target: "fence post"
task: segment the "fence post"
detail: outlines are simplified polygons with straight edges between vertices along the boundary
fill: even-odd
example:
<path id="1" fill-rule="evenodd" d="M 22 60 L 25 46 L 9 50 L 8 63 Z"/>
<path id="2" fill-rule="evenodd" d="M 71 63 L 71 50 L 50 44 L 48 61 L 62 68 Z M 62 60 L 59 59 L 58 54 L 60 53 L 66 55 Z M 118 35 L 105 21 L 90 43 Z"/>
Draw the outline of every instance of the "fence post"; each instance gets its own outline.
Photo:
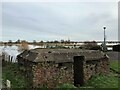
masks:
<path id="1" fill-rule="evenodd" d="M 8 61 L 10 62 L 10 54 L 8 57 Z"/>
<path id="2" fill-rule="evenodd" d="M 11 56 L 11 63 L 13 59 L 13 56 Z"/>

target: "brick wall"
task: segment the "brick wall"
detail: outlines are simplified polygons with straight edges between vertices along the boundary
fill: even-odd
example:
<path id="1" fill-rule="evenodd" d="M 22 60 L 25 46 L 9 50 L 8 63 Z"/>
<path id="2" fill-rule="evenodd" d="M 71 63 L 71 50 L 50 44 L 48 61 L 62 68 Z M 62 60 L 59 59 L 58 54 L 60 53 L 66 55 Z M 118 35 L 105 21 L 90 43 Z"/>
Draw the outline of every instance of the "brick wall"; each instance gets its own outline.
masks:
<path id="1" fill-rule="evenodd" d="M 50 87 L 54 87 L 59 84 L 62 83 L 69 83 L 74 84 L 74 78 L 73 63 L 61 63 L 57 64 L 53 63 L 38 63 L 37 65 L 33 66 L 33 87 L 46 87 L 44 86 Z M 93 60 L 92 62 L 92 60 L 88 62 L 86 61 L 82 62 L 84 63 L 83 65 L 84 77 L 80 77 L 83 78 L 84 82 L 87 82 L 93 75 L 98 74 L 107 74 L 109 71 L 109 64 L 108 59 L 105 59 L 105 58 L 101 60 L 95 60 L 97 61 Z"/>
<path id="2" fill-rule="evenodd" d="M 38 64 L 33 66 L 33 87 L 47 87 L 45 86 L 50 87 L 54 87 L 59 84 L 62 83 L 72 83 L 73 85 L 73 76 L 72 63 L 61 63 L 57 64 L 53 63 L 38 63 Z"/>

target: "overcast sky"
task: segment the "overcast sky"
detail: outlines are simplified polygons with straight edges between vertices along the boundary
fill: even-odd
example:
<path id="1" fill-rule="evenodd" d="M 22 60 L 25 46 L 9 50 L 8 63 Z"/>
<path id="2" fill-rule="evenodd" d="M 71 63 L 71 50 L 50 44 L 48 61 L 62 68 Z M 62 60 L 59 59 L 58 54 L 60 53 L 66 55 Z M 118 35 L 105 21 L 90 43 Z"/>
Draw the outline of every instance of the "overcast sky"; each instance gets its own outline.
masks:
<path id="1" fill-rule="evenodd" d="M 36 40 L 40 41 L 43 40 L 45 41 L 50 40 L 48 41 L 55 40 L 60 40 L 62 39 L 66 40 L 68 39 L 78 41 L 82 41 L 103 40 L 103 26 L 107 26 L 106 32 L 107 40 L 118 40 L 118 3 L 106 2 L 83 2 L 85 3 L 79 2 L 65 2 L 61 3 L 55 2 L 46 3 L 38 2 L 23 2 L 19 3 L 15 2 L 5 2 L 3 3 L 2 4 L 2 35 L 3 41 L 13 40 L 14 41 L 18 40 L 18 39 L 31 41 Z"/>

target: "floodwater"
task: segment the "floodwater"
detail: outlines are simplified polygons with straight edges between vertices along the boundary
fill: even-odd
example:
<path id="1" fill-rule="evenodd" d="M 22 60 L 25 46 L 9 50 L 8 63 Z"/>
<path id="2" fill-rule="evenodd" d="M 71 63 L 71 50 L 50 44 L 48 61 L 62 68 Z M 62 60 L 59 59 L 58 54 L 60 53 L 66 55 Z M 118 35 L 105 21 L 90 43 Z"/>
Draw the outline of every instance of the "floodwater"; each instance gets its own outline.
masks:
<path id="1" fill-rule="evenodd" d="M 16 62 L 16 56 L 22 52 L 23 51 L 19 50 L 19 47 L 21 46 L 17 45 L 14 45 L 10 46 L 0 46 L 0 55 L 2 55 L 2 52 L 6 54 L 7 58 L 6 56 L 7 59 L 9 55 L 13 57 L 13 62 Z M 30 49 L 41 48 L 45 48 L 42 46 L 40 46 L 28 45 L 28 48 Z"/>

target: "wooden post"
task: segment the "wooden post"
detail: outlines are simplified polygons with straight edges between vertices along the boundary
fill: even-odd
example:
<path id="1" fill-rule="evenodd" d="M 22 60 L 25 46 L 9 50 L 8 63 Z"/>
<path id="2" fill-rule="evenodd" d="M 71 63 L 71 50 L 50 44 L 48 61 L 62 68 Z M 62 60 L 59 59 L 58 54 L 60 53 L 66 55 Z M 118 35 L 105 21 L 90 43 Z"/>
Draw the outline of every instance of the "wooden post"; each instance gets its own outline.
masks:
<path id="1" fill-rule="evenodd" d="M 13 56 L 11 56 L 11 63 L 13 59 Z"/>
<path id="2" fill-rule="evenodd" d="M 8 62 L 10 62 L 10 54 L 8 57 Z"/>

